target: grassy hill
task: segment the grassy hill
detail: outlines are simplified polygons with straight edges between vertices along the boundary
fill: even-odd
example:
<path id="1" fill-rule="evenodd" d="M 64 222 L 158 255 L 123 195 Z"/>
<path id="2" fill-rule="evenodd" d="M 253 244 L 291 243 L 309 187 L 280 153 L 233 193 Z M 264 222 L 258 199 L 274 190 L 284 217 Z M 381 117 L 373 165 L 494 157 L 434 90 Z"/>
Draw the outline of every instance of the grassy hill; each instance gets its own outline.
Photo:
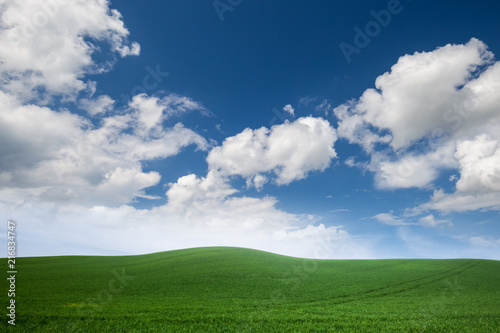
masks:
<path id="1" fill-rule="evenodd" d="M 86 256 L 17 258 L 16 305 L 17 317 L 16 327 L 8 327 L 8 331 L 25 332 L 484 332 L 500 332 L 500 261 L 460 259 L 448 260 L 310 260 L 287 257 L 250 249 L 215 247 L 181 250 L 137 256 L 106 257 Z M 7 266 L 6 259 L 1 259 L 3 267 Z M 8 288 L 4 279 L 4 291 Z"/>

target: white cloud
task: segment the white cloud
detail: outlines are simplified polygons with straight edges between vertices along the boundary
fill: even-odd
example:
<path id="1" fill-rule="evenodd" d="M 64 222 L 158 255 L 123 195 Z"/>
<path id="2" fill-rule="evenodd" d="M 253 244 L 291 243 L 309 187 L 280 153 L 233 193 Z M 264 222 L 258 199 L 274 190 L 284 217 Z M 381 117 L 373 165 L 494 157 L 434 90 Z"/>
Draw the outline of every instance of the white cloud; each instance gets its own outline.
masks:
<path id="1" fill-rule="evenodd" d="M 264 185 L 268 182 L 268 178 L 265 176 L 261 174 L 258 174 L 254 176 L 256 177 L 251 178 L 247 178 L 247 179 L 246 183 L 248 188 L 252 187 L 253 185 L 257 191 L 261 191 L 262 190 Z"/>
<path id="2" fill-rule="evenodd" d="M 55 112 L 48 108 L 34 105 L 22 105 L 14 98 L 0 91 L 0 103 L 3 107 L 0 111 L 0 153 L 0 168 L 5 171 L 12 171 L 20 167 L 27 166 L 32 167 L 43 160 L 55 157 L 57 151 L 63 147 L 72 144 L 76 144 L 73 139 L 80 139 L 82 134 L 81 128 L 89 125 L 86 120 L 66 111 Z"/>
<path id="3" fill-rule="evenodd" d="M 135 114 L 136 120 L 138 124 L 136 131 L 140 136 L 146 136 L 150 134 L 155 134 L 161 131 L 161 125 L 164 118 L 164 107 L 158 104 L 158 98 L 148 96 L 144 94 L 134 96 L 132 100 L 128 105 L 136 112 Z"/>
<path id="4" fill-rule="evenodd" d="M 23 1 L 7 0 L 2 3 L 0 35 L 0 74 L 0 88 L 25 100 L 29 100 L 36 97 L 47 99 L 54 93 L 71 99 L 87 86 L 83 81 L 84 73 L 98 73 L 109 69 L 110 63 L 97 64 L 92 59 L 92 54 L 100 49 L 100 44 L 106 43 L 112 51 L 122 56 L 139 54 L 139 45 L 135 43 L 129 44 L 127 40 L 129 33 L 123 24 L 121 15 L 118 11 L 109 9 L 109 2 L 104 0 L 53 0 L 49 1 L 27 0 Z M 43 96 L 37 96 L 40 92 L 40 88 L 48 93 Z"/>
<path id="5" fill-rule="evenodd" d="M 115 101 L 106 95 L 102 95 L 95 99 L 80 99 L 79 102 L 80 108 L 87 111 L 89 115 L 94 116 L 101 114 L 104 114 L 112 110 L 114 102 Z"/>
<path id="6" fill-rule="evenodd" d="M 367 89 L 356 104 L 351 107 L 355 115 L 361 116 L 362 121 L 380 130 L 389 130 L 392 137 L 390 144 L 395 150 L 407 147 L 413 142 L 433 133 L 434 128 L 443 129 L 449 127 L 443 114 L 448 109 L 453 106 L 469 93 L 468 89 L 459 90 L 455 88 L 470 82 L 471 74 L 480 66 L 490 63 L 493 56 L 482 42 L 472 39 L 467 45 L 447 45 L 432 52 L 423 52 L 401 57 L 391 70 L 377 78 L 375 84 L 377 89 Z"/>
<path id="7" fill-rule="evenodd" d="M 374 216 L 373 217 L 373 218 L 382 223 L 389 225 L 399 226 L 402 225 L 410 225 L 414 223 L 409 223 L 404 220 L 394 216 L 392 212 L 388 213 L 381 213 Z"/>
<path id="8" fill-rule="evenodd" d="M 469 237 L 469 242 L 473 245 L 479 246 L 482 247 L 491 247 L 495 248 L 500 247 L 500 239 L 492 240 L 491 239 L 489 240 L 479 236 Z"/>
<path id="9" fill-rule="evenodd" d="M 401 57 L 390 71 L 378 77 L 375 84 L 377 89 L 367 89 L 360 98 L 335 108 L 334 112 L 338 120 L 338 136 L 360 145 L 370 156 L 371 160 L 369 164 L 348 162 L 352 165 L 358 165 L 374 173 L 377 187 L 385 189 L 418 187 L 429 189 L 444 169 L 457 169 L 461 172 L 454 193 L 439 192 L 427 203 L 417 209 L 435 209 L 445 211 L 462 211 L 472 209 L 496 209 L 500 204 L 498 200 L 500 189 L 500 114 L 500 63 L 493 61 L 493 55 L 481 41 L 473 38 L 466 45 L 447 45 L 430 52 L 419 52 Z"/>
<path id="10" fill-rule="evenodd" d="M 217 172 L 210 171 L 206 177 L 200 178 L 193 174 L 187 175 L 179 178 L 177 182 L 169 184 L 170 188 L 167 192 L 168 204 L 166 208 L 168 211 L 186 215 L 193 214 L 193 210 L 202 205 L 208 207 L 221 201 L 237 191 L 230 186 L 225 177 L 221 177 Z"/>
<path id="11" fill-rule="evenodd" d="M 478 210 L 500 210 L 500 193 L 496 192 L 485 193 L 479 194 L 455 192 L 453 193 L 445 193 L 443 189 L 439 189 L 434 191 L 430 201 L 419 206 L 413 209 L 417 212 L 428 210 L 438 210 L 446 213 L 451 212 L 462 212 Z"/>
<path id="12" fill-rule="evenodd" d="M 295 111 L 293 107 L 289 104 L 288 104 L 283 108 L 283 112 L 284 111 L 289 114 L 293 117 L 295 117 L 295 113 L 294 113 Z"/>
<path id="13" fill-rule="evenodd" d="M 166 108 L 168 116 L 177 115 L 190 111 L 194 110 L 198 111 L 203 115 L 207 116 L 211 115 L 211 112 L 205 108 L 202 104 L 188 97 L 179 95 L 174 93 L 172 93 L 163 97 L 159 102 L 160 104 Z"/>
<path id="14" fill-rule="evenodd" d="M 264 127 L 255 130 L 247 129 L 235 136 L 227 138 L 220 147 L 214 148 L 209 154 L 207 161 L 211 170 L 216 170 L 221 173 L 229 176 L 238 175 L 244 178 L 252 178 L 259 174 L 272 172 L 276 175 L 275 182 L 280 185 L 305 178 L 310 171 L 324 171 L 330 164 L 331 160 L 337 156 L 333 146 L 337 138 L 335 131 L 326 120 L 320 118 L 306 117 L 298 119 L 292 123 L 287 122 L 283 124 L 274 126 L 270 129 Z"/>
<path id="15" fill-rule="evenodd" d="M 435 216 L 431 214 L 429 215 L 428 215 L 419 219 L 418 224 L 423 226 L 426 227 L 437 227 L 441 225 L 445 224 L 449 226 L 453 226 L 453 224 L 448 220 L 438 220 L 434 217 Z"/>
<path id="16" fill-rule="evenodd" d="M 389 213 L 381 213 L 374 216 L 373 218 L 380 222 L 388 225 L 399 226 L 403 226 L 418 225 L 426 227 L 426 228 L 431 227 L 437 227 L 443 225 L 454 226 L 449 220 L 439 220 L 435 218 L 432 214 L 420 218 L 416 221 L 411 222 L 413 221 L 395 216 L 392 211 Z"/>
<path id="17" fill-rule="evenodd" d="M 151 97 L 145 94 L 141 94 L 134 96 L 128 106 L 135 112 L 133 115 L 138 125 L 136 129 L 136 133 L 142 136 L 155 135 L 162 130 L 162 122 L 167 119 L 175 115 L 178 115 L 189 111 L 196 110 L 204 114 L 208 112 L 203 105 L 187 97 L 171 93 L 161 98 L 157 97 Z"/>
<path id="18" fill-rule="evenodd" d="M 0 172 L 1 192 L 7 193 L 13 202 L 22 197 L 37 197 L 43 200 L 69 202 L 91 205 L 96 203 L 114 205 L 130 202 L 137 196 L 143 196 L 145 188 L 155 185 L 159 182 L 159 176 L 156 172 L 142 173 L 142 161 L 169 157 L 178 154 L 183 147 L 194 143 L 200 149 L 207 149 L 208 145 L 205 139 L 182 125 L 178 124 L 171 128 L 166 128 L 158 121 L 154 123 L 154 132 L 148 126 L 152 124 L 148 117 L 150 110 L 144 107 L 133 109 L 123 115 L 115 115 L 103 118 L 101 127 L 95 127 L 84 118 L 66 111 L 55 111 L 47 107 L 20 104 L 16 99 L 0 91 L 0 102 L 3 106 L 0 115 Z M 140 96 L 140 100 L 147 105 L 154 104 L 158 99 Z M 167 106 L 158 106 L 159 118 L 169 110 Z"/>
<path id="19" fill-rule="evenodd" d="M 493 210 L 500 210 L 500 135 L 496 131 L 496 135 L 484 134 L 479 135 L 471 140 L 459 141 L 455 156 L 459 163 L 460 177 L 456 183 L 456 191 L 453 193 L 445 193 L 444 190 L 436 190 L 432 196 L 430 201 L 416 208 L 416 210 L 423 210 L 430 209 L 448 212 L 453 211 L 462 212 L 472 210 L 484 209 Z"/>
<path id="20" fill-rule="evenodd" d="M 338 126 L 337 131 L 340 138 L 346 138 L 350 143 L 359 144 L 370 154 L 373 150 L 376 143 L 389 143 L 391 140 L 391 136 L 387 135 L 381 136 L 371 131 L 369 125 L 360 114 L 352 113 L 355 103 L 351 102 L 340 106 L 334 109 L 334 113 L 338 120 Z"/>
<path id="21" fill-rule="evenodd" d="M 158 172 L 153 172 L 145 173 L 137 166 L 128 168 L 118 167 L 114 170 L 107 173 L 102 181 L 96 188 L 95 195 L 101 197 L 100 204 L 105 204 L 109 202 L 112 204 L 116 202 L 124 203 L 131 202 L 136 197 L 141 196 L 142 190 L 155 185 L 159 183 L 161 177 Z"/>
<path id="22" fill-rule="evenodd" d="M 373 153 L 371 161 L 367 168 L 375 173 L 375 183 L 377 187 L 386 189 L 399 188 L 410 188 L 412 187 L 425 188 L 438 177 L 440 169 L 457 167 L 458 162 L 452 157 L 456 147 L 452 141 L 438 146 L 429 152 L 425 153 L 407 153 L 403 154 L 393 161 L 384 154 L 377 153 Z"/>
<path id="23" fill-rule="evenodd" d="M 455 156 L 458 160 L 460 164 L 460 178 L 456 184 L 457 191 L 462 192 L 482 193 L 487 192 L 500 191 L 500 135 L 496 138 L 492 138 L 485 134 L 476 137 L 474 140 L 467 140 L 459 143 Z"/>
<path id="24" fill-rule="evenodd" d="M 207 225 L 214 228 L 256 230 L 266 230 L 296 227 L 300 225 L 302 217 L 284 212 L 275 208 L 277 200 L 271 197 L 257 198 L 232 196 L 239 191 L 232 188 L 227 177 L 215 171 L 209 171 L 206 177 L 198 177 L 192 174 L 179 178 L 176 183 L 169 184 L 170 188 L 167 192 L 168 203 L 156 210 L 165 212 L 174 217 L 175 220 L 183 221 L 191 225 Z"/>

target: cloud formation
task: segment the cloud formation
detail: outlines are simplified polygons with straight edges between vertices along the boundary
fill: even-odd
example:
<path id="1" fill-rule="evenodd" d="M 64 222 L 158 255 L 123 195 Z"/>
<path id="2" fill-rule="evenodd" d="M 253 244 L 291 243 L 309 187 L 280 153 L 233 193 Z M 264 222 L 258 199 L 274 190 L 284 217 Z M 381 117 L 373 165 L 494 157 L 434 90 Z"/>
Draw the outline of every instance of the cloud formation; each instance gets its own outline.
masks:
<path id="1" fill-rule="evenodd" d="M 242 195 L 231 185 L 232 176 L 241 176 L 259 190 L 269 181 L 282 185 L 304 178 L 311 172 L 325 170 L 336 156 L 334 148 L 336 132 L 325 119 L 306 117 L 269 128 L 247 129 L 212 150 L 206 139 L 180 123 L 170 126 L 165 125 L 189 111 L 212 115 L 201 103 L 177 94 L 134 95 L 126 106 L 118 108 L 109 95 L 94 96 L 97 83 L 86 79 L 86 75 L 109 71 L 117 56 L 139 55 L 139 44 L 127 42 L 128 32 L 118 11 L 109 8 L 107 0 L 76 1 L 54 0 L 48 2 L 7 0 L 2 3 L 0 35 L 0 142 L 0 215 L 22 220 L 23 235 L 34 244 L 23 255 L 133 253 L 145 253 L 186 247 L 215 245 L 244 246 L 286 254 L 314 257 L 371 257 L 369 247 L 359 243 L 342 228 L 320 225 L 316 216 L 290 214 L 277 208 L 277 199 L 272 197 L 255 198 Z M 144 162 L 176 156 L 187 145 L 194 145 L 198 150 L 209 151 L 207 176 L 186 175 L 169 184 L 165 195 L 167 203 L 151 209 L 138 209 L 129 205 L 139 198 L 156 199 L 145 192 L 149 188 L 161 183 L 161 171 L 144 171 Z M 101 63 L 92 59 L 96 52 L 101 52 Z M 288 104 L 284 110 L 294 116 L 294 109 Z M 77 108 L 86 111 L 86 115 L 73 111 Z"/>
<path id="2" fill-rule="evenodd" d="M 80 108 L 87 111 L 90 116 L 95 116 L 105 114 L 113 109 L 113 105 L 115 101 L 110 97 L 106 95 L 102 95 L 94 99 L 89 99 L 83 98 L 79 100 L 79 104 Z"/>
<path id="3" fill-rule="evenodd" d="M 16 202 L 28 193 L 33 196 L 56 202 L 71 202 L 84 205 L 102 204 L 113 205 L 131 202 L 135 197 L 144 195 L 144 189 L 159 183 L 160 177 L 158 172 L 143 173 L 142 168 L 142 161 L 166 158 L 177 154 L 186 146 L 193 144 L 205 151 L 209 146 L 204 138 L 185 127 L 180 123 L 170 128 L 164 126 L 163 121 L 169 113 L 176 111 L 171 102 L 182 109 L 194 107 L 191 102 L 187 105 L 174 103 L 179 97 L 168 96 L 169 103 L 160 105 L 158 99 L 141 95 L 135 97 L 131 102 L 126 114 L 111 115 L 101 119 L 101 126 L 93 126 L 87 119 L 67 111 L 56 111 L 49 108 L 32 105 L 22 105 L 14 98 L 0 91 L 0 103 L 5 106 L 0 113 L 0 138 L 1 144 L 0 180 L 2 188 L 9 188 L 9 200 Z"/>
<path id="4" fill-rule="evenodd" d="M 279 185 L 283 185 L 305 178 L 311 171 L 324 171 L 330 164 L 332 159 L 336 157 L 334 146 L 337 137 L 335 129 L 324 118 L 302 117 L 291 123 L 287 121 L 283 124 L 274 126 L 270 129 L 264 127 L 254 130 L 248 128 L 235 136 L 226 138 L 222 145 L 213 149 L 208 155 L 207 160 L 210 169 L 227 176 L 240 176 L 247 179 L 257 188 L 261 188 L 269 176 Z M 265 179 L 263 175 L 268 175 Z"/>
<path id="5" fill-rule="evenodd" d="M 2 23 L 0 30 L 0 88 L 6 92 L 13 93 L 22 100 L 31 100 L 35 98 L 45 100 L 56 94 L 73 100 L 76 94 L 88 86 L 83 80 L 85 73 L 99 73 L 109 70 L 114 58 L 102 63 L 96 63 L 92 58 L 92 54 L 103 48 L 109 48 L 111 55 L 116 54 L 122 57 L 129 55 L 138 55 L 141 47 L 136 43 L 129 43 L 127 39 L 129 32 L 124 25 L 121 15 L 118 11 L 109 9 L 107 0 L 55 0 L 47 1 L 29 0 L 23 1 L 7 0 L 3 2 L 0 19 Z"/>
<path id="6" fill-rule="evenodd" d="M 443 169 L 458 169 L 460 176 L 456 184 L 456 193 L 445 194 L 441 189 L 435 193 L 430 202 L 420 206 L 421 210 L 434 209 L 442 211 L 459 211 L 481 209 L 498 209 L 500 190 L 499 148 L 500 134 L 500 63 L 493 60 L 494 56 L 483 42 L 473 38 L 465 45 L 447 45 L 430 52 L 419 52 L 401 57 L 390 71 L 378 77 L 375 83 L 376 89 L 367 89 L 361 97 L 335 108 L 334 112 L 338 121 L 338 135 L 351 143 L 359 144 L 370 157 L 370 163 L 361 164 L 350 161 L 351 165 L 359 165 L 375 174 L 375 186 L 384 189 L 412 188 L 431 188 Z M 468 204 L 462 205 L 465 200 Z"/>
<path id="7" fill-rule="evenodd" d="M 404 226 L 417 225 L 422 226 L 427 228 L 431 227 L 433 228 L 443 226 L 445 225 L 450 226 L 454 225 L 448 220 L 442 220 L 436 219 L 434 215 L 432 214 L 416 219 L 413 217 L 406 218 L 396 217 L 392 211 L 389 213 L 381 213 L 374 216 L 372 218 L 384 224 L 395 226 Z"/>
<path id="8" fill-rule="evenodd" d="M 295 117 L 295 111 L 293 107 L 289 104 L 288 104 L 283 108 L 283 112 L 284 111 L 293 117 Z"/>
<path id="9" fill-rule="evenodd" d="M 239 195 L 239 191 L 231 186 L 231 178 L 235 176 L 246 178 L 248 186 L 254 186 L 259 191 L 271 177 L 277 185 L 284 185 L 296 180 L 303 179 L 312 171 L 325 169 L 336 155 L 333 145 L 336 139 L 335 131 L 326 120 L 319 118 L 307 117 L 275 126 L 269 129 L 264 127 L 254 130 L 247 128 L 237 135 L 227 138 L 220 146 L 213 148 L 207 156 L 208 170 L 206 177 L 199 177 L 193 174 L 187 175 L 170 184 L 167 193 L 168 203 L 154 210 L 164 212 L 169 219 L 180 221 L 196 229 L 210 227 L 209 233 L 222 232 L 229 240 L 233 234 L 245 233 L 244 239 L 238 239 L 239 245 L 244 244 L 273 252 L 304 257 L 329 258 L 355 258 L 372 256 L 369 246 L 360 243 L 340 227 L 326 227 L 322 224 L 317 225 L 319 218 L 315 216 L 291 214 L 276 208 L 277 199 L 272 197 L 255 198 Z M 261 243 L 265 239 L 268 243 Z"/>

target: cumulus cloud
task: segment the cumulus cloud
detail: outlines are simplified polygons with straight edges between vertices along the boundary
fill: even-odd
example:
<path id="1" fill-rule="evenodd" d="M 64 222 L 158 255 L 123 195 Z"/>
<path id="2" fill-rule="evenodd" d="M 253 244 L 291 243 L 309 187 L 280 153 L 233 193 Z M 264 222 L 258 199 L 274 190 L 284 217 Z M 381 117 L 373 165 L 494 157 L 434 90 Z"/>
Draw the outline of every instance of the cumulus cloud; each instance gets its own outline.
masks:
<path id="1" fill-rule="evenodd" d="M 458 165 L 457 161 L 452 157 L 455 150 L 455 146 L 451 141 L 437 146 L 435 149 L 424 153 L 416 152 L 411 152 L 402 154 L 395 160 L 388 158 L 386 154 L 376 152 L 372 153 L 371 162 L 367 165 L 367 169 L 375 173 L 375 183 L 378 188 L 386 189 L 401 188 L 412 188 L 410 187 L 424 188 L 428 187 L 439 175 L 439 170 L 443 168 L 454 168 Z"/>
<path id="2" fill-rule="evenodd" d="M 94 116 L 107 113 L 112 110 L 115 101 L 110 97 L 106 95 L 102 95 L 97 98 L 93 99 L 88 99 L 84 98 L 79 100 L 79 104 L 80 108 L 87 111 L 90 116 Z"/>
<path id="3" fill-rule="evenodd" d="M 32 0 L 21 1 L 7 0 L 2 3 L 0 18 L 1 24 L 0 29 L 0 87 L 5 91 L 16 95 L 23 100 L 30 100 L 34 98 L 46 99 L 56 94 L 73 100 L 78 92 L 86 88 L 83 76 L 87 73 L 97 73 L 109 70 L 112 59 L 100 64 L 92 60 L 92 54 L 107 46 L 111 52 L 123 57 L 129 55 L 138 55 L 140 50 L 139 44 L 127 42 L 129 31 L 125 28 L 120 12 L 109 8 L 109 2 L 105 0 L 77 0 L 73 1 L 59 0 L 44 1 Z"/>
<path id="4" fill-rule="evenodd" d="M 389 143 L 391 140 L 391 135 L 386 135 L 382 136 L 372 131 L 368 123 L 365 121 L 363 116 L 355 112 L 355 102 L 351 102 L 339 106 L 334 109 L 334 113 L 338 121 L 337 131 L 340 138 L 345 138 L 351 143 L 360 145 L 370 154 L 373 150 L 376 143 Z"/>
<path id="5" fill-rule="evenodd" d="M 82 117 L 64 110 L 58 111 L 30 104 L 26 105 L 20 104 L 17 99 L 0 91 L 0 103 L 4 106 L 0 114 L 0 156 L 0 180 L 3 191 L 9 188 L 11 200 L 28 195 L 51 201 L 62 201 L 90 205 L 97 203 L 114 205 L 131 202 L 136 196 L 144 196 L 144 189 L 157 184 L 160 176 L 157 172 L 143 173 L 142 168 L 142 161 L 164 158 L 178 154 L 183 147 L 194 144 L 200 149 L 207 149 L 208 145 L 205 139 L 185 127 L 180 123 L 170 128 L 163 126 L 161 122 L 165 114 L 172 112 L 169 105 L 157 105 L 157 98 L 142 96 L 136 96 L 130 104 L 127 114 L 104 117 L 100 126 L 95 126 Z"/>
<path id="6" fill-rule="evenodd" d="M 206 114 L 208 112 L 201 103 L 195 101 L 188 97 L 171 93 L 161 98 L 157 97 L 152 97 L 145 94 L 135 95 L 129 105 L 130 108 L 135 111 L 134 116 L 138 124 L 136 131 L 141 135 L 154 135 L 156 132 L 161 131 L 162 122 L 168 118 L 190 111 L 197 110 L 202 113 Z"/>
<path id="7" fill-rule="evenodd" d="M 178 179 L 176 183 L 169 184 L 170 188 L 166 194 L 169 201 L 166 209 L 170 211 L 185 215 L 193 213 L 193 208 L 196 209 L 196 206 L 204 205 L 208 207 L 212 204 L 219 202 L 237 191 L 229 185 L 226 178 L 222 177 L 215 172 L 209 172 L 207 176 L 200 178 L 193 174 L 184 176 Z"/>
<path id="8" fill-rule="evenodd" d="M 160 174 L 157 172 L 144 173 L 139 166 L 125 168 L 119 167 L 105 174 L 104 178 L 95 190 L 95 194 L 102 198 L 109 198 L 106 200 L 100 200 L 101 203 L 109 202 L 113 203 L 114 202 L 126 203 L 131 201 L 136 197 L 142 195 L 138 192 L 144 189 L 157 184 L 161 178 Z"/>
<path id="9" fill-rule="evenodd" d="M 264 185 L 268 182 L 268 178 L 265 176 L 261 174 L 258 174 L 254 176 L 256 177 L 251 178 L 247 178 L 247 179 L 246 183 L 248 188 L 249 188 L 253 186 L 257 191 L 261 191 Z"/>
<path id="10" fill-rule="evenodd" d="M 491 209 L 499 206 L 500 176 L 499 162 L 500 104 L 500 63 L 493 61 L 494 57 L 483 42 L 473 38 L 465 45 L 447 45 L 430 52 L 419 52 L 401 57 L 390 71 L 378 77 L 375 83 L 376 89 L 367 89 L 358 100 L 352 100 L 334 109 L 338 122 L 338 135 L 352 143 L 360 145 L 370 157 L 370 163 L 355 163 L 375 174 L 376 187 L 387 189 L 416 187 L 421 188 L 431 188 L 443 169 L 457 169 L 461 172 L 456 185 L 456 192 L 447 194 L 442 191 L 436 192 L 429 203 L 422 205 L 419 209 L 435 209 L 445 211 L 460 211 L 483 208 Z M 459 204 L 466 201 L 465 206 Z"/>
<path id="11" fill-rule="evenodd" d="M 330 164 L 332 159 L 337 156 L 333 146 L 337 138 L 335 131 L 325 119 L 310 117 L 302 117 L 291 123 L 287 122 L 283 124 L 274 126 L 270 129 L 263 127 L 255 130 L 247 129 L 235 136 L 226 138 L 222 145 L 213 149 L 206 158 L 211 170 L 215 170 L 225 175 L 232 176 L 237 175 L 247 179 L 254 179 L 250 183 L 254 183 L 259 189 L 265 181 L 261 174 L 274 174 L 274 181 L 280 185 L 288 184 L 293 181 L 305 178 L 310 171 L 324 171 Z"/>
<path id="12" fill-rule="evenodd" d="M 381 131 L 386 130 L 390 131 L 391 137 L 390 146 L 396 150 L 406 147 L 425 136 L 433 134 L 434 129 L 445 129 L 449 127 L 443 113 L 465 98 L 470 98 L 471 91 L 470 87 L 456 88 L 466 84 L 473 78 L 472 74 L 481 66 L 489 64 L 493 56 L 487 49 L 485 44 L 476 39 L 472 39 L 467 45 L 449 45 L 439 48 L 432 52 L 419 52 L 401 57 L 391 70 L 377 78 L 375 83 L 376 89 L 367 89 L 357 102 L 349 106 L 352 113 L 360 116 L 362 122 L 368 124 Z M 341 119 L 339 127 L 343 126 Z"/>
<path id="13" fill-rule="evenodd" d="M 460 165 L 460 178 L 456 184 L 457 191 L 464 192 L 489 192 L 500 191 L 500 142 L 497 140 L 500 139 L 500 134 L 497 138 L 482 134 L 471 140 L 466 140 L 459 143 L 456 152 L 455 156 L 458 160 Z"/>
<path id="14" fill-rule="evenodd" d="M 295 111 L 293 107 L 289 104 L 288 104 L 283 108 L 283 112 L 284 111 L 293 117 L 295 117 L 295 113 L 294 113 Z"/>
<path id="15" fill-rule="evenodd" d="M 484 209 L 493 210 L 500 210 L 500 136 L 496 129 L 486 133 L 481 134 L 471 139 L 458 142 L 456 151 L 454 156 L 458 160 L 460 175 L 456 184 L 456 190 L 452 193 L 446 193 L 441 189 L 434 191 L 430 201 L 416 208 L 416 211 L 430 209 L 448 212 L 454 211 L 461 212 L 472 210 Z"/>

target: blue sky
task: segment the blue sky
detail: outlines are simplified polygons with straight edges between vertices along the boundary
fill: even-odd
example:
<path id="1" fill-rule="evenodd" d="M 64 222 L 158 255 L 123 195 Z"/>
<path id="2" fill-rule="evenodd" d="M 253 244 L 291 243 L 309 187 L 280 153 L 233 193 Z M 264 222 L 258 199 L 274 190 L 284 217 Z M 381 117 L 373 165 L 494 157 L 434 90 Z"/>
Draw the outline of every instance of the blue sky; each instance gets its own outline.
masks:
<path id="1" fill-rule="evenodd" d="M 135 254 L 198 246 L 224 245 L 250 247 L 294 256 L 324 258 L 471 257 L 499 259 L 500 159 L 500 68 L 495 55 L 500 54 L 498 4 L 490 1 L 365 1 L 335 2 L 219 0 L 123 1 L 119 2 L 54 0 L 45 4 L 34 0 L 19 4 L 9 0 L 1 7 L 0 46 L 1 99 L 0 136 L 0 217 L 17 221 L 20 256 L 79 254 Z"/>

